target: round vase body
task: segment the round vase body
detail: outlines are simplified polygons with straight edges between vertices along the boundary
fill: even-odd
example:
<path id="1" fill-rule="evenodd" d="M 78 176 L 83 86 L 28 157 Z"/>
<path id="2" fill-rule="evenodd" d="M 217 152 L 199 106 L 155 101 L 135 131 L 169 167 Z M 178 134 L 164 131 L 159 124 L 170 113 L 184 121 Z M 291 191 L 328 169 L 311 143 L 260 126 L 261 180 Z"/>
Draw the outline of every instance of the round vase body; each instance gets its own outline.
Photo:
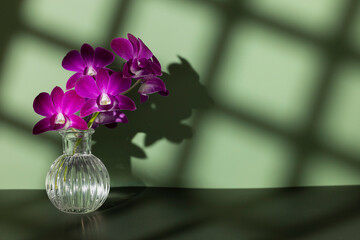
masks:
<path id="1" fill-rule="evenodd" d="M 105 201 L 109 193 L 110 187 L 110 179 L 107 169 L 101 161 L 91 153 L 91 136 L 95 130 L 90 129 L 85 131 L 77 130 L 63 130 L 59 131 L 63 139 L 63 154 L 55 160 L 47 174 L 46 179 L 46 192 L 53 205 L 62 212 L 78 214 L 90 213 L 98 209 Z"/>

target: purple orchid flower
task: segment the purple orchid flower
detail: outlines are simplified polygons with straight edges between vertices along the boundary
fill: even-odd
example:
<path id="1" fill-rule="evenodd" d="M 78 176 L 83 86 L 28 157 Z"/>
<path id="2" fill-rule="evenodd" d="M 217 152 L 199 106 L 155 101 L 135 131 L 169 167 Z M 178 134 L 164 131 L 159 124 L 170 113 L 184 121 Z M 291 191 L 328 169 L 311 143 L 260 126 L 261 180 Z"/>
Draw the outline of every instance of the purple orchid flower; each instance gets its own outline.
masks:
<path id="1" fill-rule="evenodd" d="M 74 88 L 78 79 L 83 76 L 95 76 L 100 69 L 106 67 L 114 61 L 114 57 L 113 53 L 103 48 L 98 47 L 94 50 L 89 44 L 83 44 L 80 52 L 76 50 L 70 51 L 64 58 L 62 62 L 63 68 L 67 70 L 77 72 L 71 76 L 68 80 L 66 86 L 66 90 Z"/>
<path id="2" fill-rule="evenodd" d="M 127 61 L 123 67 L 123 71 L 124 77 L 130 77 L 136 79 L 145 79 L 150 78 L 156 76 L 162 76 L 161 67 L 159 62 L 153 54 L 148 48 L 142 41 L 141 39 L 137 38 L 130 34 L 128 34 L 128 39 L 120 38 L 116 38 L 111 41 L 111 47 L 114 51 L 119 56 Z"/>
<path id="3" fill-rule="evenodd" d="M 128 121 L 127 117 L 126 116 L 123 112 L 116 110 L 112 111 L 102 112 L 100 112 L 93 123 L 92 127 L 95 128 L 96 128 L 100 125 L 104 125 L 108 127 L 112 128 L 116 127 L 117 123 L 127 123 Z"/>
<path id="4" fill-rule="evenodd" d="M 122 77 L 122 72 L 113 73 L 110 77 L 108 72 L 104 69 L 100 69 L 95 77 L 96 81 L 90 76 L 84 76 L 79 79 L 75 87 L 75 91 L 81 96 L 88 99 L 80 111 L 80 116 L 83 117 L 87 116 L 95 112 L 102 112 L 118 110 L 136 110 L 135 104 L 129 97 L 119 94 L 124 92 L 130 88 L 131 84 L 131 79 Z"/>
<path id="5" fill-rule="evenodd" d="M 156 77 L 162 75 L 161 69 L 161 65 L 157 59 L 149 49 L 142 41 L 140 38 L 137 38 L 130 34 L 128 34 L 128 39 L 122 38 L 116 38 L 111 41 L 111 47 L 114 51 L 119 56 L 127 61 L 124 65 L 123 70 L 123 76 L 129 78 L 138 79 L 142 79 L 142 84 L 139 90 L 140 98 L 140 102 L 145 102 L 148 98 L 148 94 L 151 94 L 157 92 L 162 95 L 167 96 L 169 93 L 163 81 Z"/>
<path id="6" fill-rule="evenodd" d="M 85 100 L 76 93 L 75 90 L 71 90 L 64 93 L 60 87 L 56 87 L 52 90 L 51 95 L 45 92 L 40 93 L 35 99 L 33 105 L 34 111 L 40 115 L 44 116 L 45 118 L 41 120 L 34 126 L 33 130 L 33 134 L 39 134 L 48 131 L 58 130 L 62 129 L 73 128 L 84 130 L 88 129 L 86 122 L 81 118 L 74 114 L 81 109 L 83 105 Z"/>
<path id="7" fill-rule="evenodd" d="M 164 96 L 168 96 L 169 92 L 166 88 L 165 84 L 164 83 L 161 79 L 155 77 L 150 79 L 144 80 L 144 81 L 138 90 L 138 92 L 140 95 L 140 102 L 142 103 L 147 101 L 149 97 L 148 94 L 156 93 L 157 91 L 160 95 Z"/>

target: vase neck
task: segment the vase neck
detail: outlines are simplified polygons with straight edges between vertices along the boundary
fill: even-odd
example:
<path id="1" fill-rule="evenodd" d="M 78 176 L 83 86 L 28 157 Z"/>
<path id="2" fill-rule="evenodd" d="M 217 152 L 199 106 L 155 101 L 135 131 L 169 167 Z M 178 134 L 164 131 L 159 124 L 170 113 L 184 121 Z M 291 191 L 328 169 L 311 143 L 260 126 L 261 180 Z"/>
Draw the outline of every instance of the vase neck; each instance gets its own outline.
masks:
<path id="1" fill-rule="evenodd" d="M 94 132 L 93 128 L 85 131 L 77 130 L 63 130 L 58 132 L 62 135 L 63 149 L 63 154 L 67 155 L 82 154 L 91 154 L 91 136 Z"/>

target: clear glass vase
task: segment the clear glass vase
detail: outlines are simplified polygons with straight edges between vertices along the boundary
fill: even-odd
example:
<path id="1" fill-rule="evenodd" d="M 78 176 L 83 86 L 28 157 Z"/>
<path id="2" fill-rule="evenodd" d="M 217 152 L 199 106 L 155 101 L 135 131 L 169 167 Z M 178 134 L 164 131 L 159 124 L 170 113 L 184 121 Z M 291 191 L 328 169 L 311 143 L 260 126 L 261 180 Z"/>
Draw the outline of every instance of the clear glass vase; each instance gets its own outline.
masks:
<path id="1" fill-rule="evenodd" d="M 85 131 L 68 129 L 59 131 L 62 137 L 63 143 L 63 154 L 55 160 L 47 174 L 46 179 L 46 192 L 53 205 L 61 211 L 68 213 L 81 214 L 93 212 L 101 206 L 105 201 L 109 193 L 110 187 L 110 179 L 107 169 L 101 161 L 91 153 L 91 136 L 95 131 L 91 129 Z"/>

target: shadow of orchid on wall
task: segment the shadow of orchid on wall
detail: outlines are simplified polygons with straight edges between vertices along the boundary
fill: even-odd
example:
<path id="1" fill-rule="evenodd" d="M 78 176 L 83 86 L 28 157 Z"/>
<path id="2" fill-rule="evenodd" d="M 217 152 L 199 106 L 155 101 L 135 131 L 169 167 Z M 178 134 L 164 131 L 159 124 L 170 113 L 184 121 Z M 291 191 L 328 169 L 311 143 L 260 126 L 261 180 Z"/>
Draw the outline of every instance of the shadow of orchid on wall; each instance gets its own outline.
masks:
<path id="1" fill-rule="evenodd" d="M 151 95 L 148 101 L 142 104 L 139 103 L 139 96 L 135 90 L 128 95 L 136 101 L 137 107 L 139 111 L 130 112 L 126 112 L 129 122 L 125 124 L 118 124 L 117 128 L 113 129 L 109 129 L 104 127 L 98 128 L 93 138 L 96 143 L 93 148 L 94 154 L 100 158 L 108 168 L 111 178 L 112 186 L 141 186 L 145 184 L 138 178 L 134 176 L 131 171 L 131 157 L 142 159 L 147 159 L 146 148 L 163 139 L 173 143 L 181 143 L 183 140 L 191 138 L 194 132 L 191 126 L 183 122 L 191 117 L 194 110 L 204 109 L 209 107 L 213 103 L 205 86 L 200 83 L 199 76 L 191 66 L 188 61 L 180 56 L 180 63 L 176 63 L 170 64 L 168 68 L 169 73 L 163 73 L 162 79 L 165 83 L 170 92 L 169 96 L 165 97 L 155 94 Z M 132 142 L 137 133 L 144 133 L 144 147 L 138 146 Z"/>

